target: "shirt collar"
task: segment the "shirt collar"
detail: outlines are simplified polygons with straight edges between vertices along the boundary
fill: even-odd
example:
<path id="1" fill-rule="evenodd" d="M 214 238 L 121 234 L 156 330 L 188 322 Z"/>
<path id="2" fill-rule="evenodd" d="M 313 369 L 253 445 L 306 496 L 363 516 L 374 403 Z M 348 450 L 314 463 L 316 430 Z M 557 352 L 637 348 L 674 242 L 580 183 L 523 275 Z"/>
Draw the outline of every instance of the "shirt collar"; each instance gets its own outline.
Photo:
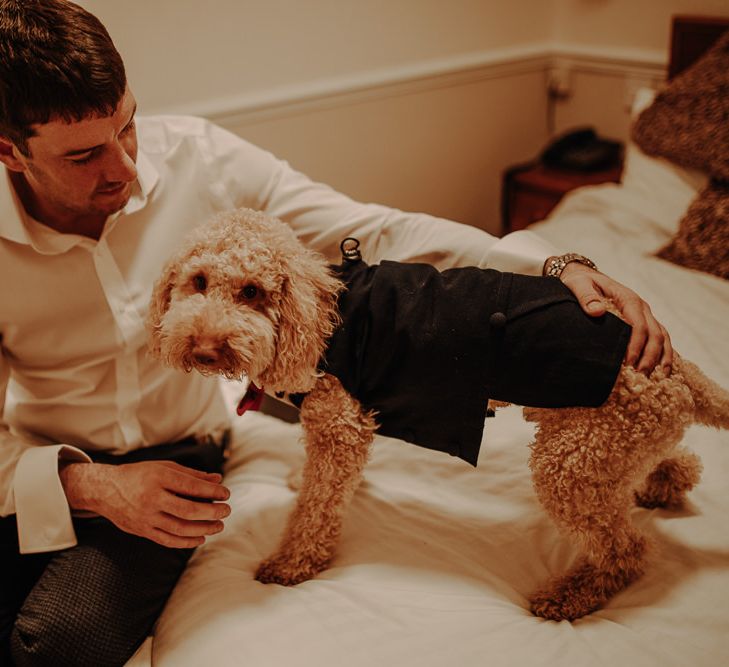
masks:
<path id="1" fill-rule="evenodd" d="M 4 177 L 0 179 L 0 237 L 14 242 L 31 246 L 42 254 L 55 254 L 63 252 L 84 241 L 91 241 L 79 235 L 61 233 L 43 225 L 29 216 L 24 209 L 10 180 L 9 170 L 5 169 Z M 145 153 L 139 150 L 136 161 L 137 179 L 132 189 L 132 194 L 121 214 L 129 215 L 143 208 L 159 179 L 159 173 Z M 112 227 L 111 223 L 121 216 L 117 214 L 106 224 L 105 233 Z"/>
<path id="2" fill-rule="evenodd" d="M 159 173 L 151 161 L 145 153 L 141 149 L 138 153 L 136 162 L 137 172 L 137 181 L 129 201 L 124 209 L 124 214 L 131 214 L 141 209 L 145 206 L 149 196 L 155 187 L 159 179 Z"/>

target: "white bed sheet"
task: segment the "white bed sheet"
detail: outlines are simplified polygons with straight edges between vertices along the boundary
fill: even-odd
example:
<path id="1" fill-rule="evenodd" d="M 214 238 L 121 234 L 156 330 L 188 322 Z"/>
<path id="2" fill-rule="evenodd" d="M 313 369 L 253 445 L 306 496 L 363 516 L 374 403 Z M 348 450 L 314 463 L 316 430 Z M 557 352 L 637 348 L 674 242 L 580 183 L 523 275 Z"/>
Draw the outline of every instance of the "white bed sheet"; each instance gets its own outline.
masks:
<path id="1" fill-rule="evenodd" d="M 650 572 L 598 612 L 571 624 L 543 621 L 528 614 L 526 596 L 546 577 L 565 568 L 575 553 L 538 506 L 531 487 L 527 465 L 532 426 L 523 421 L 518 408 L 507 408 L 488 421 L 478 467 L 474 469 L 458 459 L 380 437 L 347 518 L 339 552 L 331 568 L 313 580 L 291 588 L 261 584 L 252 579 L 257 563 L 274 549 L 295 496 L 286 483 L 287 475 L 303 461 L 299 426 L 250 412 L 236 422 L 234 451 L 226 472 L 233 509 L 225 530 L 196 552 L 157 626 L 150 653 L 154 664 L 163 667 L 233 666 L 262 667 L 286 665 L 328 667 L 378 665 L 404 667 L 477 666 L 609 666 L 716 667 L 729 661 L 729 433 L 693 426 L 685 440 L 705 461 L 703 478 L 683 512 L 635 509 L 635 518 L 657 541 L 660 551 Z M 617 185 L 583 189 L 565 201 L 551 221 L 534 228 L 557 245 L 590 255 L 606 273 L 637 289 L 671 333 L 676 348 L 729 388 L 729 282 L 671 265 L 648 255 L 664 241 L 659 226 L 651 224 L 651 204 Z"/>

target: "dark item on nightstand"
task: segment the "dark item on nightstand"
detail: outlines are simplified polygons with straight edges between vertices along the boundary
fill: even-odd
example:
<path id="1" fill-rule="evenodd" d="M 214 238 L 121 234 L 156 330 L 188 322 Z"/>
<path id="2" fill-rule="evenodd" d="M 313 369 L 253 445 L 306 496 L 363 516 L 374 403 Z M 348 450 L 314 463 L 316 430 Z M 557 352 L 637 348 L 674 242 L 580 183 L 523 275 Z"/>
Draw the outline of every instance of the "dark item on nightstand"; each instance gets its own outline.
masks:
<path id="1" fill-rule="evenodd" d="M 598 137 L 594 129 L 590 127 L 585 127 L 572 130 L 554 139 L 541 155 L 540 160 L 546 167 L 571 171 L 588 172 L 604 171 L 620 163 L 622 158 L 622 146 L 620 142 Z"/>
<path id="2" fill-rule="evenodd" d="M 555 138 L 536 161 L 511 167 L 504 173 L 502 199 L 502 220 L 504 233 L 522 229 L 534 222 L 544 219 L 567 192 L 580 186 L 621 181 L 623 146 L 620 142 L 599 138 L 592 128 L 579 128 Z"/>

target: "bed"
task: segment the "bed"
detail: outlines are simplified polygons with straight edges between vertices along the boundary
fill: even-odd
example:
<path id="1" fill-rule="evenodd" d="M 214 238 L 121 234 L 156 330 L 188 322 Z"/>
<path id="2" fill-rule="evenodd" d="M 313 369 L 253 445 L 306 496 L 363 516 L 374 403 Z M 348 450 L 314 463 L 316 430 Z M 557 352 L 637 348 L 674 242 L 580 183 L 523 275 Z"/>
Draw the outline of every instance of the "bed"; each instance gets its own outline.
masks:
<path id="1" fill-rule="evenodd" d="M 193 557 L 157 625 L 154 636 L 128 664 L 173 667 L 244 665 L 249 667 L 390 665 L 401 667 L 559 665 L 569 667 L 600 665 L 717 667 L 729 663 L 729 433 L 691 426 L 684 441 L 704 459 L 704 476 L 682 512 L 635 509 L 635 520 L 656 539 L 660 552 L 648 573 L 598 612 L 573 623 L 544 621 L 529 614 L 526 597 L 545 577 L 562 569 L 575 554 L 540 508 L 532 491 L 527 464 L 532 428 L 512 406 L 488 421 L 479 463 L 475 469 L 452 457 L 378 436 L 366 475 L 348 514 L 338 555 L 331 567 L 315 579 L 290 588 L 260 584 L 252 578 L 258 562 L 274 549 L 295 496 L 286 479 L 303 461 L 299 426 L 266 414 L 249 412 L 235 422 L 234 445 L 225 473 L 233 510 L 225 531 L 209 540 Z M 623 183 L 582 188 L 567 197 L 549 219 L 531 228 L 559 247 L 572 249 L 595 259 L 601 269 L 641 293 L 671 333 L 674 346 L 725 387 L 729 387 L 729 281 L 706 272 L 688 269 L 654 255 L 676 232 L 682 215 L 708 181 L 706 175 L 647 155 L 632 143 L 628 148 Z M 651 92 L 640 92 L 636 113 L 651 102 Z M 226 383 L 232 408 L 242 388 Z"/>

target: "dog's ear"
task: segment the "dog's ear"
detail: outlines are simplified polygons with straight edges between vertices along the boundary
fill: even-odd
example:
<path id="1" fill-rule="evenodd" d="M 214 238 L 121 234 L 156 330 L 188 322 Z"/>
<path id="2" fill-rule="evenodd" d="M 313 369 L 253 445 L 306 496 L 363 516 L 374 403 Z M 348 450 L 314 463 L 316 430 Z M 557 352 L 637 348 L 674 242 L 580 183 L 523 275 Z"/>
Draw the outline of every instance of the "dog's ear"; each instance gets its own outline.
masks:
<path id="1" fill-rule="evenodd" d="M 148 314 L 146 320 L 146 325 L 149 335 L 149 349 L 154 356 L 159 357 L 161 351 L 160 347 L 161 343 L 160 332 L 162 319 L 167 311 L 170 303 L 172 290 L 176 282 L 177 276 L 176 266 L 177 262 L 171 259 L 166 264 L 160 276 L 154 285 L 150 302 Z"/>
<path id="2" fill-rule="evenodd" d="M 316 379 L 317 368 L 329 338 L 339 322 L 337 297 L 344 285 L 331 274 L 325 259 L 310 251 L 302 251 L 299 257 L 288 263 L 288 269 L 282 289 L 279 306 L 279 317 L 275 358 L 263 377 L 267 387 L 275 391 L 300 392 L 310 391 Z"/>

